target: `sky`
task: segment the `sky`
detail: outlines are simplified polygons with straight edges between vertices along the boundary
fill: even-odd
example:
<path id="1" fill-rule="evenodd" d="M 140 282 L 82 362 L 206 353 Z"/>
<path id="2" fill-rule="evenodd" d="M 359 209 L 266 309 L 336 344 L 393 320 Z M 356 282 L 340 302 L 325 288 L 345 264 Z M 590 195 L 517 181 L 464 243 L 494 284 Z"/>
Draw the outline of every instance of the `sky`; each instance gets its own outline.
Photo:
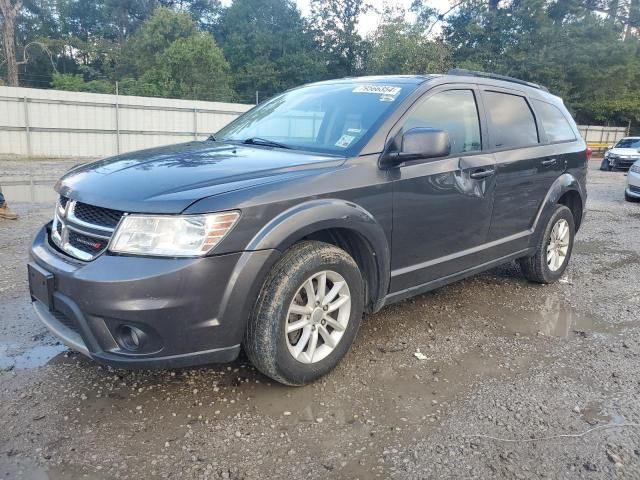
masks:
<path id="1" fill-rule="evenodd" d="M 359 33 L 364 36 L 375 31 L 380 21 L 380 13 L 372 11 L 362 17 L 358 26 Z M 369 0 L 369 3 L 373 5 L 375 10 L 382 11 L 385 5 L 401 7 L 408 11 L 413 0 L 398 0 L 394 1 L 384 0 Z M 430 0 L 428 3 L 434 8 L 443 11 L 449 8 L 452 0 Z M 310 11 L 310 0 L 294 0 L 300 10 L 304 16 L 308 16 Z M 222 0 L 222 4 L 227 7 L 233 0 Z M 411 13 L 408 13 L 408 17 L 411 17 Z"/>

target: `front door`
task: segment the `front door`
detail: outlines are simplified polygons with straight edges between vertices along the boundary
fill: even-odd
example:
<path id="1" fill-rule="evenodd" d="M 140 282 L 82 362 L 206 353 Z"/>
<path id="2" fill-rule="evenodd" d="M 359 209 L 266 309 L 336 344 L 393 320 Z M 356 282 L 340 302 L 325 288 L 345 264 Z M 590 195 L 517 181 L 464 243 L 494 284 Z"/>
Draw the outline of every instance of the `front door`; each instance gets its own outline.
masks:
<path id="1" fill-rule="evenodd" d="M 473 266 L 475 249 L 485 243 L 490 224 L 495 186 L 495 162 L 492 154 L 482 153 L 482 132 L 477 100 L 478 91 L 472 87 L 447 85 L 429 92 L 411 108 L 402 120 L 401 132 L 417 127 L 431 127 L 446 131 L 450 136 L 451 154 L 445 158 L 421 159 L 401 164 L 397 169 L 394 183 L 391 292 L 395 293 L 439 279 Z"/>

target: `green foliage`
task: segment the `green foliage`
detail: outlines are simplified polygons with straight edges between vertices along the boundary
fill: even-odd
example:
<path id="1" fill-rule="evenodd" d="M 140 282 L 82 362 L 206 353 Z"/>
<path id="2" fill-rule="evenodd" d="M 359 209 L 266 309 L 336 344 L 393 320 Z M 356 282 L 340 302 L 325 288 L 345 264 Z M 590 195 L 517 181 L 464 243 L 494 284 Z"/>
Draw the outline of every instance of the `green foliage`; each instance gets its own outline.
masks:
<path id="1" fill-rule="evenodd" d="M 299 84 L 326 78 L 326 70 L 321 53 L 318 50 L 308 26 L 291 0 L 236 0 L 222 12 L 215 29 L 215 34 L 231 66 L 236 82 L 236 88 L 240 101 L 253 102 L 257 90 L 264 99 Z"/>
<path id="2" fill-rule="evenodd" d="M 340 77 L 350 75 L 357 75 L 365 71 L 365 67 L 368 51 L 370 47 L 369 43 L 360 36 L 357 27 L 359 18 L 373 7 L 364 0 L 311 0 L 311 18 L 314 26 L 316 38 L 327 59 L 329 74 L 334 77 Z"/>
<path id="3" fill-rule="evenodd" d="M 514 0 L 510 2 L 498 2 L 494 9 L 487 3 L 469 1 L 448 19 L 443 32 L 445 43 L 454 46 L 453 59 L 455 66 L 504 74 L 546 85 L 552 93 L 562 96 L 577 118 L 578 122 L 626 122 L 632 119 L 633 108 L 622 108 L 622 104 L 630 102 L 640 94 L 638 52 L 638 39 L 634 37 L 622 41 L 622 28 L 614 19 L 598 15 L 579 1 Z"/>
<path id="4" fill-rule="evenodd" d="M 387 9 L 380 14 L 380 26 L 366 39 L 359 33 L 358 22 L 372 7 L 367 0 L 310 0 L 311 17 L 302 18 L 294 0 L 233 0 L 222 6 L 219 0 L 25 0 L 16 30 L 17 58 L 27 60 L 20 70 L 21 85 L 113 94 L 117 80 L 121 94 L 134 95 L 254 102 L 256 90 L 262 99 L 306 82 L 359 74 L 412 74 L 445 71 L 452 66 L 502 73 L 547 85 L 551 92 L 562 97 L 580 122 L 624 124 L 640 121 L 640 0 L 452 0 L 449 10 L 437 12 L 429 0 L 413 0 L 409 18 L 402 11 Z M 0 58 L 0 77 L 6 73 Z"/>
<path id="5" fill-rule="evenodd" d="M 53 73 L 51 87 L 58 90 L 76 91 L 93 93 L 114 94 L 114 84 L 103 80 L 99 80 L 85 81 L 82 75 L 78 74 L 65 74 Z"/>
<path id="6" fill-rule="evenodd" d="M 230 68 L 221 51 L 217 46 L 213 38 L 207 33 L 201 32 L 187 37 L 179 38 L 173 42 L 164 50 L 156 56 L 157 64 L 143 75 L 140 80 L 144 84 L 157 86 L 164 96 L 179 98 L 224 101 L 231 101 L 234 97 L 234 92 L 231 86 Z"/>
<path id="7" fill-rule="evenodd" d="M 367 73 L 376 75 L 401 73 L 408 74 L 421 74 L 447 71 L 451 66 L 451 53 L 449 47 L 438 40 L 429 39 L 418 25 L 408 22 L 403 11 L 395 12 L 387 10 L 384 15 L 388 19 L 380 25 L 370 41 L 372 45 L 367 64 Z"/>

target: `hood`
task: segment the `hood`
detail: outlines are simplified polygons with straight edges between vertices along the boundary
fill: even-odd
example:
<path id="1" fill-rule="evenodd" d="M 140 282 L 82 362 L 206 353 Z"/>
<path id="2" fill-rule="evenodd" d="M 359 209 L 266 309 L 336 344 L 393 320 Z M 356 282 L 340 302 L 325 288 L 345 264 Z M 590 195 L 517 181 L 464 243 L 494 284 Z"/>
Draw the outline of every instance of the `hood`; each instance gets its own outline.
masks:
<path id="1" fill-rule="evenodd" d="M 628 156 L 633 157 L 640 157 L 640 150 L 635 148 L 612 148 L 608 150 L 608 153 L 616 155 Z"/>
<path id="2" fill-rule="evenodd" d="M 339 167 L 346 158 L 257 146 L 237 145 L 205 141 L 175 145 L 129 153 L 83 165 L 69 171 L 60 179 L 55 188 L 60 194 L 85 203 L 128 212 L 147 213 L 180 213 L 195 201 L 208 197 L 271 182 L 281 181 L 295 177 L 315 174 Z"/>

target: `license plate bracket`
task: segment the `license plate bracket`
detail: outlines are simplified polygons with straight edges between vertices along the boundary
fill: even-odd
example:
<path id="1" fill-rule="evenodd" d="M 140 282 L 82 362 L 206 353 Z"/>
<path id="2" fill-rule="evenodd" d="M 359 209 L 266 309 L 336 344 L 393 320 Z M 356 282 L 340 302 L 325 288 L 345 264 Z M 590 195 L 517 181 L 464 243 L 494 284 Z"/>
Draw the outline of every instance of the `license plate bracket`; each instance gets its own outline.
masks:
<path id="1" fill-rule="evenodd" d="M 38 300 L 47 306 L 50 311 L 53 307 L 54 275 L 34 263 L 31 262 L 27 264 L 29 288 L 32 299 Z"/>

